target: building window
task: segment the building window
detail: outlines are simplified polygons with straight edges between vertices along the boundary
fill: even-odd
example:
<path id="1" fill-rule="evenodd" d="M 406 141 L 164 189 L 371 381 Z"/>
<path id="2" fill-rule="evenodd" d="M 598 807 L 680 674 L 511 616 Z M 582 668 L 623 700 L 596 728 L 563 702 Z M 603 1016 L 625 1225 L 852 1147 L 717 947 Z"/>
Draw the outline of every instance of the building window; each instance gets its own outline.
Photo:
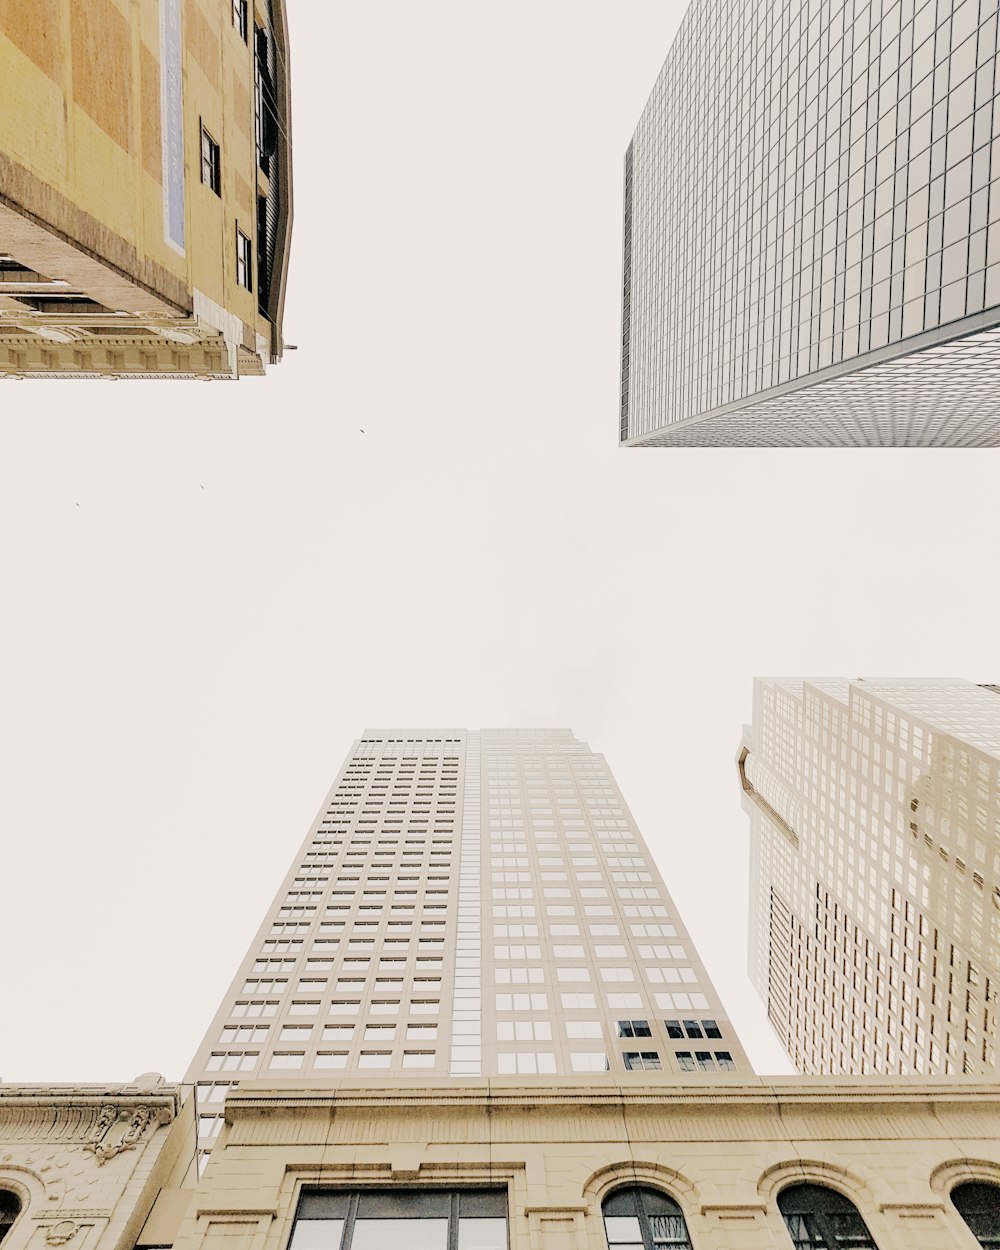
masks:
<path id="1" fill-rule="evenodd" d="M 1000 1247 L 1000 1186 L 984 1182 L 967 1182 L 955 1186 L 950 1195 L 952 1202 L 981 1246 L 990 1250 Z"/>
<path id="2" fill-rule="evenodd" d="M 864 1250 L 878 1250 L 864 1221 L 852 1202 L 841 1194 L 824 1186 L 806 1183 L 790 1186 L 779 1194 L 777 1202 L 793 1244 L 796 1250 Z"/>
<path id="3" fill-rule="evenodd" d="M 623 1052 L 624 1067 L 628 1070 L 661 1070 L 661 1061 L 658 1052 Z"/>
<path id="4" fill-rule="evenodd" d="M 221 157 L 219 145 L 202 124 L 201 131 L 201 181 L 219 196 L 221 196 Z"/>
<path id="5" fill-rule="evenodd" d="M 644 1020 L 619 1020 L 617 1023 L 617 1033 L 619 1037 L 627 1038 L 648 1037 L 652 1035 L 648 1021 Z"/>
<path id="6" fill-rule="evenodd" d="M 420 1190 L 406 1189 L 356 1191 L 306 1190 L 300 1199 L 288 1250 L 392 1250 L 400 1244 L 419 1250 L 507 1250 L 507 1200 L 505 1190 L 446 1190 L 429 1188 Z"/>
<path id="7" fill-rule="evenodd" d="M 608 1057 L 605 1052 L 571 1052 L 571 1067 L 574 1072 L 585 1072 L 608 1071 L 610 1067 Z"/>
<path id="8" fill-rule="evenodd" d="M 643 1187 L 636 1187 L 614 1191 L 605 1201 L 602 1208 L 609 1250 L 693 1250 L 683 1214 L 677 1203 L 659 1191 Z"/>
<path id="9" fill-rule="evenodd" d="M 252 275 L 251 240 L 237 227 L 236 250 L 237 284 L 249 291 L 252 291 Z"/>
<path id="10" fill-rule="evenodd" d="M 248 4 L 247 0 L 232 0 L 232 6 L 233 24 L 242 39 L 246 42 L 248 33 Z"/>
<path id="11" fill-rule="evenodd" d="M 0 1189 L 0 1240 L 1 1242 L 16 1220 L 21 1210 L 21 1202 L 17 1195 L 8 1190 Z"/>

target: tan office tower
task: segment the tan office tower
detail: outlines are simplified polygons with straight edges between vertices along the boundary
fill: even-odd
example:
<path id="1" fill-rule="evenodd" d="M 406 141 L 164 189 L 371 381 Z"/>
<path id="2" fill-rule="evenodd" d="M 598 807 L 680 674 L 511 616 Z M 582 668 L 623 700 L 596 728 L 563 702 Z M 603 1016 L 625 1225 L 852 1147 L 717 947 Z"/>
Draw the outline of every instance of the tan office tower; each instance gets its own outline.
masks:
<path id="1" fill-rule="evenodd" d="M 259 374 L 282 355 L 282 322 L 291 220 L 291 152 L 287 33 L 284 0 L 0 0 L 0 377 L 227 378 Z"/>
<path id="2" fill-rule="evenodd" d="M 604 759 L 564 730 L 368 731 L 345 762 L 187 1074 L 198 1085 L 201 1148 L 208 1148 L 221 1126 L 224 1097 L 241 1078 L 292 1076 L 300 1081 L 347 1072 L 449 1076 L 546 1075 L 646 1072 L 749 1072 L 746 1058 Z"/>
<path id="3" fill-rule="evenodd" d="M 956 680 L 833 680 L 761 679 L 755 682 L 753 724 L 745 729 L 738 763 L 745 807 L 752 819 L 749 971 L 775 1028 L 799 1070 L 809 1073 L 995 1073 L 997 1068 L 997 1016 L 1000 991 L 1000 696 L 995 688 Z"/>

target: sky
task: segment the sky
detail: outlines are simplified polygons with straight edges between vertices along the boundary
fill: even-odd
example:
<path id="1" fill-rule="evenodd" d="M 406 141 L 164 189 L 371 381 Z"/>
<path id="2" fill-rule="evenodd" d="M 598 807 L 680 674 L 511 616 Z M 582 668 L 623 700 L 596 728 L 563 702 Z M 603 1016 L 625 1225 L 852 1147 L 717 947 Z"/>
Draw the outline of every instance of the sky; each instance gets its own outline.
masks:
<path id="1" fill-rule="evenodd" d="M 180 1079 L 345 755 L 366 726 L 567 726 L 608 759 L 757 1071 L 791 1070 L 745 974 L 748 822 L 740 807 L 735 757 L 756 674 L 911 675 L 997 680 L 996 471 L 991 452 L 939 450 L 620 450 L 616 447 L 623 154 L 685 6 L 665 1 L 514 0 L 502 7 L 445 2 L 290 0 L 295 220 L 285 335 L 298 348 L 264 378 L 227 383 L 25 382 L 0 394 L 0 822 L 4 851 L 0 949 L 5 990 L 0 1075 L 6 1082 L 119 1081 L 152 1070 Z"/>

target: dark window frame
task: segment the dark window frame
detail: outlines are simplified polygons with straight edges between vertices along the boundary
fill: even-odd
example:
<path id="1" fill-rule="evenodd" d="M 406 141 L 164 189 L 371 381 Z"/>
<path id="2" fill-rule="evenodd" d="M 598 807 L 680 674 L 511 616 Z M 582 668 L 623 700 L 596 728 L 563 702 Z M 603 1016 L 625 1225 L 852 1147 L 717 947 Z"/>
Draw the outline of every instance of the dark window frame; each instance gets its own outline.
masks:
<path id="1" fill-rule="evenodd" d="M 294 1250 L 296 1229 L 300 1223 L 326 1219 L 344 1220 L 338 1242 L 326 1250 L 351 1250 L 357 1221 L 373 1218 L 412 1218 L 448 1219 L 446 1250 L 458 1250 L 460 1219 L 499 1218 L 504 1219 L 507 1249 L 510 1245 L 510 1225 L 508 1192 L 505 1186 L 476 1186 L 453 1188 L 427 1186 L 417 1189 L 410 1187 L 343 1189 L 307 1187 L 300 1193 L 287 1250 Z"/>
<path id="2" fill-rule="evenodd" d="M 252 293 L 253 289 L 253 252 L 251 239 L 236 225 L 236 279 L 239 286 Z"/>
<path id="3" fill-rule="evenodd" d="M 622 1038 L 652 1037 L 652 1031 L 648 1021 L 643 1019 L 616 1020 L 617 1037 Z"/>
<path id="4" fill-rule="evenodd" d="M 812 1182 L 802 1182 L 787 1186 L 777 1195 L 777 1204 L 792 1244 L 798 1250 L 879 1250 L 865 1220 L 852 1200 L 828 1186 Z"/>
<path id="5" fill-rule="evenodd" d="M 651 1071 L 662 1070 L 662 1061 L 658 1051 L 650 1051 L 648 1052 L 623 1052 L 622 1057 L 625 1068 L 631 1071 Z"/>
<path id="6" fill-rule="evenodd" d="M 984 1180 L 962 1181 L 951 1189 L 949 1196 L 952 1204 L 980 1245 L 985 1250 L 993 1250 L 1000 1245 L 1000 1184 Z"/>
<path id="7" fill-rule="evenodd" d="M 16 1223 L 24 1209 L 24 1203 L 19 1193 L 12 1189 L 5 1186 L 0 1186 L 0 1242 L 4 1239 Z"/>
<path id="8" fill-rule="evenodd" d="M 200 125 L 201 141 L 200 145 L 201 155 L 201 180 L 203 184 L 208 186 L 220 199 L 222 194 L 221 173 L 221 147 L 201 120 Z"/>
<path id="9" fill-rule="evenodd" d="M 683 1209 L 670 1195 L 647 1186 L 629 1186 L 615 1189 L 602 1202 L 602 1221 L 611 1218 L 630 1217 L 638 1219 L 644 1250 L 692 1250 L 692 1242 Z M 658 1240 L 653 1220 L 671 1218 L 675 1224 L 672 1237 L 669 1241 L 661 1235 Z M 604 1229 L 608 1250 L 615 1250 L 616 1246 L 634 1246 L 635 1242 L 612 1241 L 605 1221 Z"/>
<path id="10" fill-rule="evenodd" d="M 232 7 L 233 25 L 245 44 L 248 38 L 249 25 L 248 8 L 248 0 L 232 0 Z"/>

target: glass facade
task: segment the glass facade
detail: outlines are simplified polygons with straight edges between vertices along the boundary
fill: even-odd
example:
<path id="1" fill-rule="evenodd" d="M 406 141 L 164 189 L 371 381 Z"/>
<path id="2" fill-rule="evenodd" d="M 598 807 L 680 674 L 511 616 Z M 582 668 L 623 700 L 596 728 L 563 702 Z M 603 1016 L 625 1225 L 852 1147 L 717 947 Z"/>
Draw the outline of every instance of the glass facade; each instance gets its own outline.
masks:
<path id="1" fill-rule="evenodd" d="M 1000 445 L 1000 405 L 994 399 L 1000 376 L 995 334 L 965 345 L 962 340 L 1000 323 L 1000 139 L 996 138 L 997 0 L 808 0 L 796 5 L 693 1 L 641 118 L 626 158 L 621 441 L 630 445 Z M 961 380 L 942 357 L 902 373 L 891 366 L 944 343 L 961 359 Z M 928 402 L 929 381 L 941 402 Z"/>

